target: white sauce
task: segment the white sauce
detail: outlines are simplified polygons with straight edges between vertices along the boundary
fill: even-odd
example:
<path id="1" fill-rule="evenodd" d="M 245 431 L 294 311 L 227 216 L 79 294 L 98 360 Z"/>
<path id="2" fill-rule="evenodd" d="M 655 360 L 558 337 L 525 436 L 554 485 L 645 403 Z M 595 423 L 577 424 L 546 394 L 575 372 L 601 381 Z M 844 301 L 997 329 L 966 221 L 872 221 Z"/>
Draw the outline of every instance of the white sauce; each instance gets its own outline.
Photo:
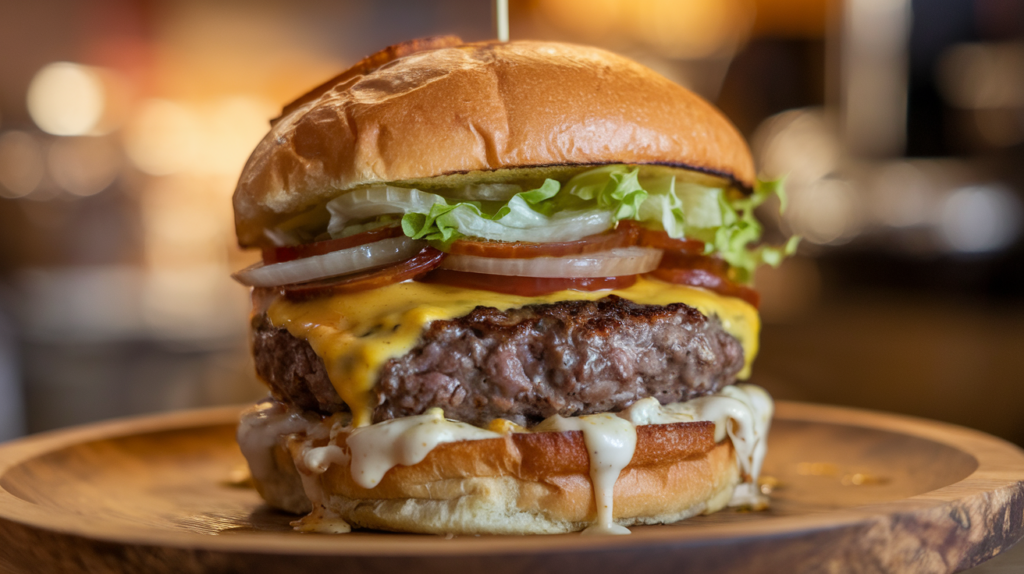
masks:
<path id="1" fill-rule="evenodd" d="M 300 476 L 303 488 L 312 505 L 312 512 L 300 519 L 289 523 L 295 530 L 301 532 L 311 532 L 327 534 L 343 534 L 351 531 L 351 527 L 344 519 L 327 509 L 323 499 L 323 491 L 319 482 L 319 474 L 310 474 L 300 471 Z"/>
<path id="2" fill-rule="evenodd" d="M 409 466 L 419 463 L 439 444 L 458 441 L 497 438 L 502 435 L 461 422 L 446 420 L 441 409 L 432 407 L 425 414 L 395 419 L 352 430 L 346 441 L 351 452 L 351 471 L 353 480 L 365 488 L 372 488 L 378 484 L 388 470 L 399 464 Z"/>
<path id="3" fill-rule="evenodd" d="M 252 474 L 258 476 L 273 475 L 275 466 L 272 456 L 274 447 L 281 436 L 300 433 L 318 432 L 314 429 L 320 428 L 319 417 L 288 409 L 282 404 L 272 400 L 266 399 L 245 410 L 242 414 L 237 432 L 237 439 L 240 449 L 247 460 Z"/>
<path id="4" fill-rule="evenodd" d="M 583 531 L 583 535 L 605 534 L 622 535 L 631 533 L 628 529 L 613 522 L 613 496 L 615 484 L 621 472 L 630 462 L 634 454 L 637 440 L 636 427 L 631 421 L 619 417 L 610 412 L 570 418 L 564 418 L 558 415 L 548 418 L 531 431 L 537 432 L 554 431 L 582 431 L 585 444 L 590 460 L 590 473 L 597 509 L 597 520 Z"/>
<path id="5" fill-rule="evenodd" d="M 662 406 L 653 398 L 642 399 L 618 414 L 636 425 L 699 421 L 710 421 L 715 423 L 715 441 L 720 442 L 729 436 L 736 451 L 737 461 L 745 480 L 737 488 L 730 502 L 731 506 L 748 505 L 759 507 L 766 504 L 766 499 L 759 491 L 757 482 L 766 452 L 768 431 L 774 408 L 772 398 L 760 387 L 749 384 L 739 384 L 725 387 L 717 394 Z"/>
<path id="6" fill-rule="evenodd" d="M 325 427 L 317 416 L 286 408 L 283 404 L 267 399 L 242 412 L 237 436 L 240 449 L 249 463 L 250 471 L 254 477 L 266 476 L 271 477 L 276 475 L 272 451 L 281 438 L 289 435 L 302 434 L 307 444 L 329 437 Z M 291 524 L 297 531 L 329 533 L 348 533 L 351 529 L 349 524 L 326 509 L 322 503 L 322 490 L 319 485 L 318 475 L 300 471 L 299 475 L 304 491 L 314 510 L 310 514 Z M 309 449 L 305 458 L 306 467 L 316 473 L 323 473 L 331 462 L 338 461 L 333 450 L 341 451 L 337 446 L 329 446 Z M 330 430 L 330 438 L 334 439 L 335 429 Z"/>
<path id="7" fill-rule="evenodd" d="M 297 529 L 347 533 L 349 525 L 324 509 L 318 477 L 331 465 L 349 462 L 353 480 L 365 489 L 376 487 L 388 470 L 398 465 L 418 464 L 438 445 L 451 442 L 497 438 L 500 434 L 459 422 L 446 420 L 441 409 L 430 409 L 424 414 L 352 429 L 349 420 L 338 418 L 331 427 L 328 445 L 314 448 L 313 443 L 329 437 L 316 417 L 299 414 L 272 402 L 263 402 L 244 414 L 239 431 L 239 442 L 254 475 L 274 471 L 270 451 L 280 435 L 306 432 L 305 446 L 297 463 L 306 493 L 313 505 L 314 513 L 295 524 Z M 636 449 L 636 425 L 700 421 L 715 423 L 715 441 L 720 442 L 728 436 L 732 441 L 744 482 L 737 486 L 730 504 L 762 506 L 767 499 L 758 491 L 757 481 L 765 455 L 767 434 L 773 410 L 772 398 L 762 389 L 752 384 L 726 386 L 718 394 L 663 406 L 654 398 L 642 399 L 620 413 L 605 413 L 568 418 L 555 415 L 528 432 L 581 431 L 590 459 L 590 471 L 598 517 L 582 534 L 628 534 L 630 530 L 614 523 L 614 486 L 621 472 L 630 462 Z M 347 432 L 347 450 L 337 445 L 336 436 Z"/>

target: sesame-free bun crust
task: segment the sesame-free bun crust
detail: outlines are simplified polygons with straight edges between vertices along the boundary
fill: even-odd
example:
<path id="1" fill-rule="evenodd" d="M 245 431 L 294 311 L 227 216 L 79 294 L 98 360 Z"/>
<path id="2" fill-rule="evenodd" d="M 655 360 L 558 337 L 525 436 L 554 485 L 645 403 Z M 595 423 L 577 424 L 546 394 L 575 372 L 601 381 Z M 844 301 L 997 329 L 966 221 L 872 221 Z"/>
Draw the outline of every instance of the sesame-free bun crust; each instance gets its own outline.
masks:
<path id="1" fill-rule="evenodd" d="M 544 175 L 547 170 L 613 163 L 666 165 L 714 176 L 741 187 L 751 187 L 755 174 L 750 152 L 740 133 L 718 110 L 697 96 L 636 62 L 597 48 L 558 43 L 527 41 L 459 44 L 449 36 L 390 47 L 290 104 L 249 158 L 234 194 L 236 229 L 241 246 L 266 246 L 263 230 L 353 188 L 372 184 L 413 181 L 445 176 L 452 185 L 491 172 L 490 179 L 516 179 L 521 168 L 531 169 L 531 175 Z"/>
<path id="2" fill-rule="evenodd" d="M 500 438 L 441 444 L 416 465 L 393 467 L 373 489 L 362 488 L 352 479 L 349 465 L 334 463 L 323 474 L 315 475 L 291 461 L 302 460 L 303 438 L 282 436 L 275 446 L 273 471 L 253 474 L 257 488 L 270 505 L 301 514 L 311 510 L 298 473 L 307 473 L 306 488 L 314 488 L 327 515 L 338 516 L 354 527 L 407 532 L 443 534 L 549 534 L 583 530 L 596 519 L 596 505 L 589 472 L 589 460 L 581 432 L 511 434 Z M 637 448 L 631 463 L 622 471 L 614 488 L 614 520 L 621 525 L 668 523 L 704 513 L 716 512 L 728 503 L 740 479 L 731 442 L 713 443 L 714 423 L 701 422 L 638 426 Z M 344 433 L 333 439 L 344 448 Z"/>

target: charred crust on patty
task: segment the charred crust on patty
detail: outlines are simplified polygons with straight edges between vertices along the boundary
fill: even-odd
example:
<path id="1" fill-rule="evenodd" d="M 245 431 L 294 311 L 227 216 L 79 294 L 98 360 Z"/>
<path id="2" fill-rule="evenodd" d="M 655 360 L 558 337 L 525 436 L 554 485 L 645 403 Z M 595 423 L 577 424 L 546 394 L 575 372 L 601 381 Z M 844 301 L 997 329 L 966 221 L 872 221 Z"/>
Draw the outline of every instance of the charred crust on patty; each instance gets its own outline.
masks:
<path id="1" fill-rule="evenodd" d="M 448 417 L 481 426 L 499 417 L 527 427 L 555 414 L 571 416 L 621 410 L 637 400 L 651 396 L 666 404 L 712 394 L 734 381 L 743 364 L 743 351 L 737 339 L 725 332 L 717 318 L 709 318 L 683 303 L 662 306 L 637 304 L 613 295 L 596 301 L 566 301 L 503 311 L 482 305 L 463 317 L 431 323 L 414 349 L 384 364 L 375 389 L 374 422 L 419 414 L 431 407 L 442 407 Z M 347 410 L 327 376 L 327 371 L 308 343 L 272 326 L 265 315 L 256 315 L 253 324 L 253 346 L 257 370 L 278 400 L 325 414 Z"/>

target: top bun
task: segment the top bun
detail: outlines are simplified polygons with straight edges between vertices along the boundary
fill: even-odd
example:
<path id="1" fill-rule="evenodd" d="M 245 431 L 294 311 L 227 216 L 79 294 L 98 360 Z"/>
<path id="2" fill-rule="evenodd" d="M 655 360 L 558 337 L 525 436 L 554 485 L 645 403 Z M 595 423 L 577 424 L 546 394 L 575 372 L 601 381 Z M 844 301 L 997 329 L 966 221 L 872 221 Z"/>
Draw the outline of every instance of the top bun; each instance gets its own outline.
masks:
<path id="1" fill-rule="evenodd" d="M 749 148 L 737 129 L 714 107 L 691 92 L 638 63 L 598 48 L 558 43 L 533 41 L 462 43 L 455 37 L 440 37 L 397 45 L 372 56 L 289 105 L 247 161 L 233 198 L 238 239 L 242 247 L 266 245 L 265 229 L 358 186 L 481 172 L 617 163 L 666 165 L 720 177 L 739 187 L 751 188 L 755 175 Z"/>

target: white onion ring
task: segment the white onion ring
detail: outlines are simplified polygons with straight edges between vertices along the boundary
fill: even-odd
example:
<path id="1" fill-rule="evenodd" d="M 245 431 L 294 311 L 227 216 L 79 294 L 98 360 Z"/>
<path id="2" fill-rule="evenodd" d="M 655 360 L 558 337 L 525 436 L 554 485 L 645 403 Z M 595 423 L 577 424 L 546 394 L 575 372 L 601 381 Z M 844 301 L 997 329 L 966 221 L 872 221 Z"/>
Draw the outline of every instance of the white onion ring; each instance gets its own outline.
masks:
<path id="1" fill-rule="evenodd" d="M 235 280 L 247 286 L 260 287 L 270 287 L 304 282 L 352 273 L 379 266 L 400 262 L 416 255 L 426 243 L 401 236 L 318 255 L 267 265 L 261 262 L 246 268 L 232 275 Z"/>
<path id="2" fill-rule="evenodd" d="M 409 211 L 422 212 L 429 212 L 433 204 L 445 201 L 441 196 L 412 189 L 387 186 L 376 186 L 347 192 L 327 203 L 326 207 L 331 214 L 331 219 L 328 225 L 328 233 L 335 238 L 342 237 L 349 221 L 367 219 L 387 214 L 403 214 Z"/>
<path id="3" fill-rule="evenodd" d="M 440 268 L 458 271 L 493 275 L 564 278 L 575 277 L 610 277 L 632 275 L 649 272 L 657 268 L 663 252 L 659 249 L 635 247 L 627 247 L 587 254 L 559 257 L 513 258 L 496 258 L 467 255 L 449 255 L 441 262 Z"/>

